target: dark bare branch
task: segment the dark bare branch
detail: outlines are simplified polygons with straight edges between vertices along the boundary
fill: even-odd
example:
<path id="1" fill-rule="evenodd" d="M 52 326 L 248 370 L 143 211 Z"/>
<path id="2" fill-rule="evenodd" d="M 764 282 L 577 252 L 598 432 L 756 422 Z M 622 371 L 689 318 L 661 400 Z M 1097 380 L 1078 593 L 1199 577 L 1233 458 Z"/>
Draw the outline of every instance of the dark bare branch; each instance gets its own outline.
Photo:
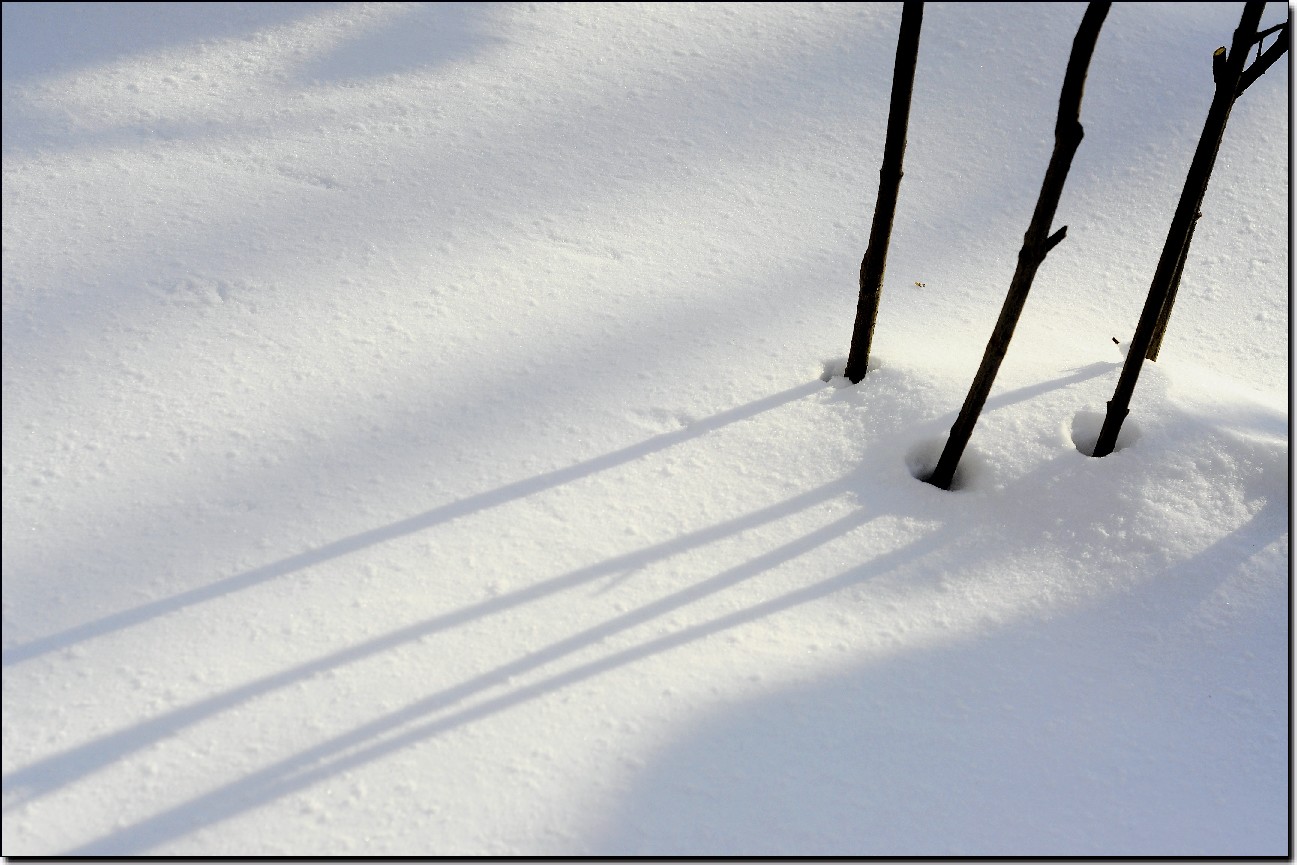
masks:
<path id="1" fill-rule="evenodd" d="M 1037 271 L 1050 250 L 1066 236 L 1066 226 L 1053 234 L 1049 233 L 1072 161 L 1084 135 L 1080 115 L 1084 84 L 1099 33 L 1111 5 L 1105 2 L 1091 2 L 1087 7 L 1073 42 L 1064 78 L 1055 130 L 1055 145 L 1007 294 L 976 375 L 932 474 L 924 480 L 942 489 L 950 489 L 957 467 L 1004 358 Z"/>
<path id="2" fill-rule="evenodd" d="M 1268 49 L 1249 67 L 1244 71 L 1240 79 L 1237 93 L 1240 94 L 1244 91 L 1273 65 L 1289 48 L 1290 32 L 1287 21 L 1281 27 L 1280 35 L 1275 43 Z"/>
<path id="3" fill-rule="evenodd" d="M 1264 11 L 1265 2 L 1246 2 L 1227 56 L 1224 49 L 1218 49 L 1213 56 L 1213 70 L 1217 81 L 1215 91 L 1155 273 L 1113 397 L 1107 404 L 1107 413 L 1093 452 L 1094 457 L 1105 457 L 1114 451 L 1118 434 L 1128 413 L 1132 395 L 1143 364 L 1147 358 L 1161 319 L 1164 324 L 1169 316 L 1168 299 L 1187 258 L 1188 247 L 1218 153 L 1232 106 L 1239 92 L 1248 52 Z"/>
<path id="4" fill-rule="evenodd" d="M 1282 22 L 1280 23 L 1257 33 L 1253 44 L 1262 42 L 1268 36 L 1288 26 L 1288 22 Z"/>
<path id="5" fill-rule="evenodd" d="M 908 122 L 922 21 L 923 2 L 903 3 L 900 31 L 894 67 L 892 92 L 879 186 L 868 246 L 860 266 L 858 302 L 850 350 L 844 374 L 855 385 L 866 373 L 881 295 L 887 256 L 901 180 Z"/>

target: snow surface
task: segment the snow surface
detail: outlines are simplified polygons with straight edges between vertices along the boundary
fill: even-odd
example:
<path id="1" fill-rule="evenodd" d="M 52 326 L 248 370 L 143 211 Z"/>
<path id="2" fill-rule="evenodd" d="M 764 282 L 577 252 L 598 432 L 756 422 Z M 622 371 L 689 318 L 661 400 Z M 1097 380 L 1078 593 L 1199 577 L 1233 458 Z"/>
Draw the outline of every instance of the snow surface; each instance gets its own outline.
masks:
<path id="1" fill-rule="evenodd" d="M 1289 850 L 1288 57 L 1259 79 L 1234 108 L 1160 361 L 1146 366 L 1117 453 L 1087 457 L 1130 339 L 1212 94 L 1210 52 L 1229 40 L 1243 4 L 1115 4 L 1086 82 L 1081 143 L 1055 224 L 1070 228 L 1043 266 L 952 493 L 914 479 L 940 450 L 997 316 L 1050 152 L 1059 87 L 1082 4 L 928 4 L 872 373 L 854 388 L 841 378 L 881 158 L 900 5 L 3 4 L 3 839 L 5 854 L 1046 854 L 1285 855 Z"/>

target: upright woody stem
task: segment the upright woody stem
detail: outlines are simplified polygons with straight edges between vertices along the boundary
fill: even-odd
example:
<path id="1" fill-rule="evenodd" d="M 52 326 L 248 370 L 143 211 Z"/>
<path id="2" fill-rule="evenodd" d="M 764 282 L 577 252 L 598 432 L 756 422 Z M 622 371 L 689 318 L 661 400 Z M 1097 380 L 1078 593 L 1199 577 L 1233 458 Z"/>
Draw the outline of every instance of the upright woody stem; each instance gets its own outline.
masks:
<path id="1" fill-rule="evenodd" d="M 880 182 L 868 246 L 860 267 L 858 305 L 845 375 L 855 385 L 866 373 L 881 294 L 887 254 L 902 175 L 902 168 L 923 11 L 923 2 L 904 2 L 894 69 L 891 99 Z"/>
<path id="2" fill-rule="evenodd" d="M 1085 79 L 1098 36 L 1111 4 L 1106 2 L 1093 2 L 1088 5 L 1074 40 L 1060 97 L 1055 133 L 1055 146 L 1049 162 L 1035 209 L 1018 256 L 1018 263 L 1000 314 L 969 392 L 949 436 L 934 472 L 924 480 L 942 489 L 949 489 L 959 462 L 990 391 L 1015 329 L 1037 270 L 1047 255 L 1066 235 L 1066 225 L 1050 236 L 1049 232 L 1071 164 L 1084 134 L 1079 118 Z"/>
<path id="3" fill-rule="evenodd" d="M 1159 321 L 1164 322 L 1169 317 L 1174 288 L 1183 268 L 1195 223 L 1198 218 L 1230 113 L 1237 96 L 1287 48 L 1287 28 L 1282 30 L 1276 44 L 1248 69 L 1246 65 L 1249 48 L 1259 40 L 1257 29 L 1264 11 L 1265 2 L 1247 2 L 1228 54 L 1223 46 L 1213 53 L 1214 95 L 1154 276 L 1113 397 L 1108 403 L 1104 422 L 1093 453 L 1096 458 L 1112 454 L 1123 422 L 1127 415 L 1137 379 L 1155 341 L 1160 346 Z"/>

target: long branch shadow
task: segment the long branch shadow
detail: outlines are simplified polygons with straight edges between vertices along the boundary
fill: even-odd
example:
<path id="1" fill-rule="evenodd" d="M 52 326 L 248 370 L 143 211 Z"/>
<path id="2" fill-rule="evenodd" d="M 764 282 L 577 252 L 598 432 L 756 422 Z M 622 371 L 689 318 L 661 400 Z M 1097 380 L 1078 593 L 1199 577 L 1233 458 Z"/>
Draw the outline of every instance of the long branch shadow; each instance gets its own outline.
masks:
<path id="1" fill-rule="evenodd" d="M 1086 381 L 1117 369 L 1121 365 L 1113 362 L 1096 361 L 1074 370 L 1070 374 L 1047 381 L 1021 387 L 988 397 L 982 411 L 988 412 L 1031 399 L 1062 387 Z"/>
<path id="2" fill-rule="evenodd" d="M 564 469 L 560 469 L 480 493 L 391 524 L 362 532 L 305 552 L 166 598 L 113 614 L 3 651 L 3 666 L 10 666 L 78 643 L 147 622 L 152 619 L 249 588 L 300 570 L 447 522 L 539 493 L 625 464 L 685 442 L 807 396 L 824 386 L 815 380 L 694 422 L 682 429 L 660 434 L 644 441 Z"/>
<path id="3" fill-rule="evenodd" d="M 622 465 L 799 399 L 823 387 L 819 382 L 809 382 L 690 424 L 683 429 L 661 434 L 647 440 L 591 460 L 471 496 L 391 524 L 362 532 L 305 552 L 166 598 L 129 609 L 32 641 L 0 650 L 0 665 L 8 667 L 85 641 L 150 621 L 155 618 L 265 583 L 293 572 L 483 510 L 489 509 Z M 1095 362 L 1067 376 L 992 396 L 987 402 L 986 411 L 997 409 L 1063 386 L 1092 378 L 1111 370 L 1116 364 Z"/>
<path id="4" fill-rule="evenodd" d="M 341 667 L 409 642 L 518 607 L 604 576 L 633 570 L 813 506 L 849 489 L 848 478 L 842 478 L 767 508 L 537 583 L 526 588 L 411 625 L 248 683 L 48 757 L 5 776 L 6 811 L 46 795 L 189 726 L 329 669 Z M 387 527 L 358 535 L 206 588 L 211 596 L 240 589 L 258 581 L 461 515 L 535 492 L 624 462 L 753 415 L 814 391 L 818 386 L 808 383 L 636 445 L 582 464 L 485 493 Z M 1095 364 L 1066 377 L 1003 394 L 1000 400 L 1017 401 L 1055 387 L 1084 379 L 1109 369 L 1109 364 Z M 160 602 L 130 611 L 138 621 L 167 612 Z M 170 600 L 172 610 L 206 599 L 193 592 Z M 135 622 L 119 621 L 117 626 L 124 627 Z M 98 623 L 107 631 L 109 619 Z"/>
<path id="5" fill-rule="evenodd" d="M 125 855 L 139 853 L 280 798 L 288 794 L 410 746 L 618 668 L 826 596 L 876 576 L 940 546 L 953 530 L 948 524 L 908 544 L 816 584 L 610 654 L 378 741 L 373 740 L 528 672 L 568 656 L 612 636 L 755 577 L 869 522 L 875 516 L 858 508 L 842 518 L 713 577 L 562 640 L 536 652 L 437 693 L 158 814 L 69 851 L 65 855 Z"/>
<path id="6" fill-rule="evenodd" d="M 637 569 L 799 512 L 850 490 L 849 478 L 842 478 L 765 508 L 531 585 L 513 592 L 437 616 L 295 666 L 103 736 L 4 775 L 5 812 L 49 794 L 191 725 L 328 670 L 341 667 L 410 642 L 492 616 L 611 574 Z M 664 611 L 725 588 L 728 582 L 712 580 L 672 596 Z M 613 621 L 626 623 L 608 629 L 611 634 L 632 626 L 636 615 L 651 618 L 662 613 L 646 608 Z M 492 675 L 493 679 L 519 674 L 517 670 Z"/>

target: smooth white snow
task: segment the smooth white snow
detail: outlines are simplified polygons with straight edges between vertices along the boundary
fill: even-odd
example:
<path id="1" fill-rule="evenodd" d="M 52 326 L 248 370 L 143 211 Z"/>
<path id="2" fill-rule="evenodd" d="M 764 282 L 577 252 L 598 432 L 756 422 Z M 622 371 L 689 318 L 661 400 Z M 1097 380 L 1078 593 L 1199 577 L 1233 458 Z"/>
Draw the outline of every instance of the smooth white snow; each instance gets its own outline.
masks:
<path id="1" fill-rule="evenodd" d="M 1211 50 L 1229 41 L 1243 4 L 1114 4 L 1091 65 L 1081 115 L 1085 131 L 1056 220 L 1069 234 L 1043 264 L 953 493 L 914 479 L 939 453 L 999 311 L 1051 149 L 1059 86 L 1083 4 L 926 4 L 900 200 L 870 373 L 857 387 L 841 379 L 881 160 L 900 5 L 44 4 L 3 4 L 3 843 L 5 855 L 623 855 L 1286 855 L 1289 851 L 1288 56 L 1241 96 L 1230 119 L 1160 361 L 1145 366 L 1117 453 L 1098 461 L 1082 453 L 1094 441 L 1136 323 L 1212 93 Z"/>

